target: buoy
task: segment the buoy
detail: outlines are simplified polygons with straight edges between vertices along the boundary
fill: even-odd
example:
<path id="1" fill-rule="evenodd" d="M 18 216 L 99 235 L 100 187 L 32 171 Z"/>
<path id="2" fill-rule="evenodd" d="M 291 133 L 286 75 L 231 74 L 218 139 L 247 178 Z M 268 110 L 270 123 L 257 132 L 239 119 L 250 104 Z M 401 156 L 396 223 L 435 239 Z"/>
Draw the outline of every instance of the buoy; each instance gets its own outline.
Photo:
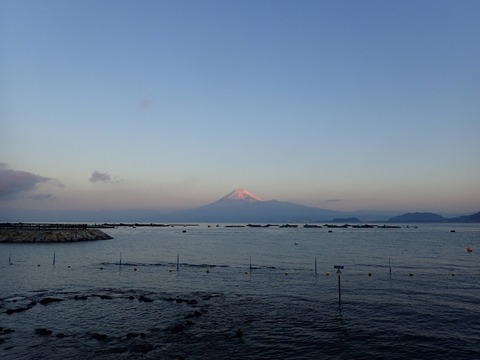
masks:
<path id="1" fill-rule="evenodd" d="M 470 247 L 469 247 L 466 249 L 468 253 L 472 253 L 473 251 L 474 250 Z"/>
<path id="2" fill-rule="evenodd" d="M 372 276 L 372 274 L 370 273 L 368 273 L 368 276 Z"/>

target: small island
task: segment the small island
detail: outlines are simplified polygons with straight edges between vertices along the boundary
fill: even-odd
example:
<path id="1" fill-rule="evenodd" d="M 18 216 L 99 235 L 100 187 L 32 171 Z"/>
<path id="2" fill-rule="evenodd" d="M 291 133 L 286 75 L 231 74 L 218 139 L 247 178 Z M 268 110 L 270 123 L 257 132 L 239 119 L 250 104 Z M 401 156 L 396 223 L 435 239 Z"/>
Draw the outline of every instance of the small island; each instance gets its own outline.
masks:
<path id="1" fill-rule="evenodd" d="M 106 240 L 113 239 L 113 237 L 94 227 L 84 224 L 65 224 L 11 223 L 2 223 L 0 226 L 0 243 L 53 243 L 74 242 L 85 241 Z"/>

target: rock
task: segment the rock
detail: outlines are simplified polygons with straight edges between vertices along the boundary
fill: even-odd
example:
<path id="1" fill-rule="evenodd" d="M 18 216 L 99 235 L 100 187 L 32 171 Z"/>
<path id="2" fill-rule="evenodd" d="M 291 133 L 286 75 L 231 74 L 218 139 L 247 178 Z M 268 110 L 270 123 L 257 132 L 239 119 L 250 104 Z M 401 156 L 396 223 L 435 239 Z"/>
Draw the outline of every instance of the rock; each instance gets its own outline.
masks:
<path id="1" fill-rule="evenodd" d="M 66 335 L 62 333 L 59 333 L 55 335 L 57 336 L 55 337 L 60 338 L 64 338 Z"/>
<path id="2" fill-rule="evenodd" d="M 74 300 L 87 300 L 88 296 L 76 295 L 74 296 Z"/>
<path id="3" fill-rule="evenodd" d="M 45 298 L 39 301 L 40 304 L 45 305 L 55 302 L 59 302 L 64 300 L 63 299 L 53 298 L 52 298 L 49 297 Z"/>
<path id="4" fill-rule="evenodd" d="M 98 229 L 82 228 L 57 229 L 37 228 L 25 228 L 14 227 L 10 228 L 0 228 L 0 243 L 32 243 L 55 242 L 91 241 L 94 240 L 105 240 L 112 239 L 112 237 Z"/>
<path id="5" fill-rule="evenodd" d="M 142 342 L 140 343 L 136 343 L 132 345 L 130 349 L 132 352 L 143 353 L 145 353 L 144 354 L 153 350 L 154 350 L 155 346 L 155 345 L 148 342 Z"/>
<path id="6" fill-rule="evenodd" d="M 10 314 L 16 313 L 23 312 L 30 309 L 30 307 L 27 307 L 23 308 L 19 308 L 11 309 L 7 309 L 6 312 L 7 315 L 12 315 Z"/>
<path id="7" fill-rule="evenodd" d="M 186 326 L 182 324 L 176 324 L 169 330 L 173 333 L 177 333 L 182 332 L 185 330 L 186 330 Z"/>
<path id="8" fill-rule="evenodd" d="M 94 333 L 92 334 L 92 338 L 93 338 L 99 341 L 106 341 L 107 339 L 107 335 L 98 333 Z"/>
<path id="9" fill-rule="evenodd" d="M 52 334 L 52 331 L 44 328 L 36 328 L 35 331 L 36 334 L 42 336 L 48 336 Z"/>
<path id="10" fill-rule="evenodd" d="M 6 328 L 4 329 L 3 330 L 3 334 L 9 334 L 15 332 L 15 330 Z"/>
<path id="11" fill-rule="evenodd" d="M 243 336 L 243 331 L 240 329 L 238 329 L 232 337 L 235 338 L 242 338 Z"/>
<path id="12" fill-rule="evenodd" d="M 142 297 L 141 295 L 138 299 L 138 301 L 143 302 L 153 302 L 154 300 L 149 298 L 142 295 Z"/>
<path id="13" fill-rule="evenodd" d="M 141 333 L 131 332 L 127 334 L 127 337 L 131 338 L 135 337 L 139 337 L 144 338 L 146 337 L 145 333 Z"/>

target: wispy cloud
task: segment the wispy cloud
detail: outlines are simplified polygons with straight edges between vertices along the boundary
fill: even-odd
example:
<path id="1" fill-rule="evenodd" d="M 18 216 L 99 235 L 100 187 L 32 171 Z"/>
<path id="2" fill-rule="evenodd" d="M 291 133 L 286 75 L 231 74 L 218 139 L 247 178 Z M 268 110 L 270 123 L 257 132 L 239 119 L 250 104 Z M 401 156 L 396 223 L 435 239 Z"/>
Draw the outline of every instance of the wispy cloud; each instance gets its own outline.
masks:
<path id="1" fill-rule="evenodd" d="M 91 175 L 89 179 L 90 183 L 116 183 L 122 181 L 116 177 L 112 178 L 107 172 L 104 172 L 94 171 Z"/>
<path id="2" fill-rule="evenodd" d="M 53 194 L 33 194 L 28 197 L 28 198 L 32 200 L 49 200 L 56 199 L 55 195 Z"/>
<path id="3" fill-rule="evenodd" d="M 35 190 L 41 183 L 50 183 L 60 187 L 64 187 L 64 185 L 56 180 L 46 177 L 38 175 L 25 171 L 9 169 L 5 163 L 0 163 L 0 198 L 16 194 Z"/>
<path id="4" fill-rule="evenodd" d="M 139 104 L 139 108 L 144 109 L 149 108 L 152 102 L 153 101 L 149 98 L 144 98 Z"/>
<path id="5" fill-rule="evenodd" d="M 324 200 L 324 202 L 329 203 L 335 203 L 343 201 L 342 199 L 326 199 L 328 200 Z"/>

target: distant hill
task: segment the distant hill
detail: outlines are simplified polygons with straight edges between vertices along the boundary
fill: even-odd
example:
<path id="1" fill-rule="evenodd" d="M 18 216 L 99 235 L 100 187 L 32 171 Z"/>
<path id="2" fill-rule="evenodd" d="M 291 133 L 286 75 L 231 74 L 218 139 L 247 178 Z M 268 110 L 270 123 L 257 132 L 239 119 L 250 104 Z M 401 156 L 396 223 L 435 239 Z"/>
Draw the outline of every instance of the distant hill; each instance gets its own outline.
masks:
<path id="1" fill-rule="evenodd" d="M 399 216 L 393 217 L 388 220 L 388 222 L 444 222 L 446 219 L 442 216 L 434 213 L 426 212 L 416 212 L 414 213 L 406 213 Z"/>
<path id="2" fill-rule="evenodd" d="M 480 222 L 480 212 L 470 215 L 453 218 L 446 218 L 438 214 L 427 212 L 417 212 L 413 213 L 406 213 L 399 216 L 393 217 L 388 220 L 388 222 L 401 222 L 405 223 L 420 222 L 429 222 L 433 223 L 438 222 L 456 222 L 461 223 L 476 222 Z"/>
<path id="3" fill-rule="evenodd" d="M 448 221 L 453 222 L 461 222 L 465 223 L 472 222 L 480 222 L 480 212 L 477 212 L 477 213 L 470 215 L 457 217 L 448 219 Z"/>
<path id="4" fill-rule="evenodd" d="M 158 221 L 197 222 L 304 222 L 327 221 L 346 214 L 338 211 L 329 210 L 274 200 L 264 200 L 243 189 L 236 189 L 224 197 L 214 202 L 207 205 L 192 209 L 174 212 L 160 215 Z"/>

